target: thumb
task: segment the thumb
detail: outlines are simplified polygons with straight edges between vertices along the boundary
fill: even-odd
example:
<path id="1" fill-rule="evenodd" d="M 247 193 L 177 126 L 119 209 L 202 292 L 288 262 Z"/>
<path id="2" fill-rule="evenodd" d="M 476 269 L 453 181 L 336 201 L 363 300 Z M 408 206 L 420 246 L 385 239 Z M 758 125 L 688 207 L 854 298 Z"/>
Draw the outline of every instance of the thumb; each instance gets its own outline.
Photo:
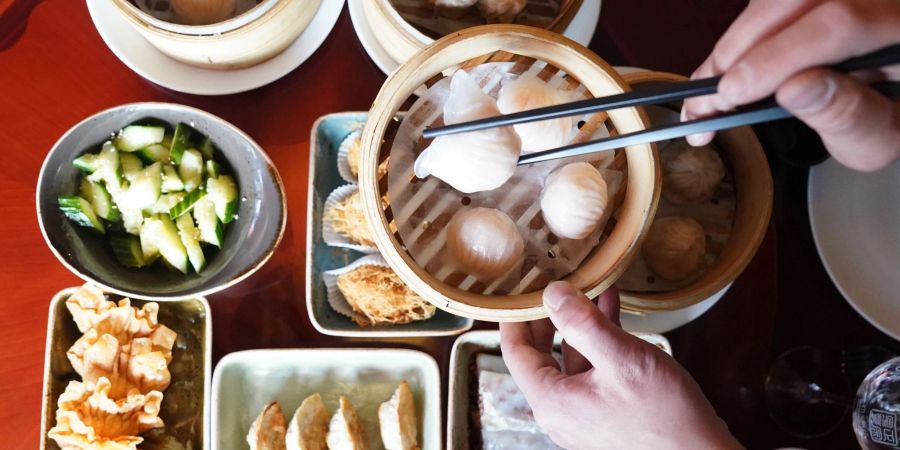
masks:
<path id="1" fill-rule="evenodd" d="M 617 324 L 603 313 L 612 311 L 611 304 L 615 304 L 615 309 L 618 309 L 618 302 L 613 299 L 603 299 L 604 307 L 602 312 L 583 294 L 566 282 L 554 282 L 547 286 L 543 295 L 544 304 L 551 320 L 563 337 L 566 343 L 582 355 L 595 367 L 602 367 L 618 359 L 627 353 L 635 338 L 616 325 Z"/>
<path id="2" fill-rule="evenodd" d="M 900 156 L 900 104 L 892 101 L 853 78 L 823 69 L 811 69 L 796 75 L 783 84 L 776 93 L 776 99 L 783 107 L 817 131 L 830 153 L 842 164 L 852 169 L 863 171 L 873 171 L 887 166 Z"/>

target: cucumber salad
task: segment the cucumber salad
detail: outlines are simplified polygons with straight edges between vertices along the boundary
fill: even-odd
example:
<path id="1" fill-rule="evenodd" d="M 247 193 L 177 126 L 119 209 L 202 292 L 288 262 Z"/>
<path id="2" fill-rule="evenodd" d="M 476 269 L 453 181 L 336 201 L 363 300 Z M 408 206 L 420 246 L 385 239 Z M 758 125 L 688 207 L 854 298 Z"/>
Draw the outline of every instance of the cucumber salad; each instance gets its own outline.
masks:
<path id="1" fill-rule="evenodd" d="M 122 265 L 136 268 L 149 266 L 159 261 L 185 274 L 191 270 L 200 273 L 206 265 L 206 251 L 221 247 L 225 226 L 235 219 L 239 195 L 235 181 L 214 159 L 214 147 L 209 138 L 180 122 L 171 132 L 165 126 L 147 125 L 130 125 L 120 130 L 95 153 L 85 153 L 72 162 L 83 173 L 78 194 L 74 195 L 60 195 L 57 200 L 61 211 L 73 222 L 107 236 L 115 256 Z"/>

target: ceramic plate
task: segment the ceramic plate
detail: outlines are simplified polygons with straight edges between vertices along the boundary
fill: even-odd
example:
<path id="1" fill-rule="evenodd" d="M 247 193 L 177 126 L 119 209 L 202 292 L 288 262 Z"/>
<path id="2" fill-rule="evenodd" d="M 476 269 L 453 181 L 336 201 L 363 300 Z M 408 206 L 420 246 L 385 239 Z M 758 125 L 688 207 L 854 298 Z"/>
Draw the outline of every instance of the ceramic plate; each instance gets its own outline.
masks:
<path id="1" fill-rule="evenodd" d="M 418 444 L 424 450 L 436 450 L 441 448 L 441 390 L 438 366 L 432 357 L 419 351 L 400 349 L 288 349 L 284 350 L 250 350 L 228 354 L 218 363 L 213 377 L 212 420 L 213 450 L 247 449 L 246 436 L 252 423 L 265 405 L 271 401 L 278 401 L 288 421 L 296 409 L 307 396 L 317 393 L 321 395 L 327 408 L 333 413 L 340 395 L 346 396 L 353 405 L 362 421 L 368 447 L 374 449 L 383 448 L 378 429 L 377 411 L 380 404 L 388 400 L 401 381 L 408 381 L 415 400 L 418 420 Z"/>
<path id="2" fill-rule="evenodd" d="M 861 173 L 843 167 L 832 158 L 810 170 L 808 189 L 808 201 L 810 222 L 816 246 L 827 271 L 838 289 L 855 310 L 876 327 L 896 339 L 900 341 L 900 304 L 897 300 L 900 287 L 900 199 L 900 162 L 876 173 Z"/>
<path id="3" fill-rule="evenodd" d="M 324 41 L 337 21 L 344 4 L 344 0 L 326 0 L 322 2 L 318 12 L 297 40 L 282 53 L 263 63 L 244 69 L 223 71 L 198 68 L 177 61 L 161 53 L 139 34 L 115 8 L 110 0 L 87 0 L 88 9 L 99 34 L 116 56 L 131 69 L 148 80 L 167 88 L 184 93 L 203 95 L 223 95 L 251 90 L 273 82 L 294 70 L 314 53 Z"/>
<path id="4" fill-rule="evenodd" d="M 387 75 L 399 66 L 384 49 L 375 37 L 374 33 L 365 17 L 363 2 L 369 0 L 347 0 L 353 25 L 363 47 L 378 67 Z M 585 46 L 589 44 L 595 32 L 600 13 L 602 0 L 584 0 L 584 3 L 563 34 Z"/>

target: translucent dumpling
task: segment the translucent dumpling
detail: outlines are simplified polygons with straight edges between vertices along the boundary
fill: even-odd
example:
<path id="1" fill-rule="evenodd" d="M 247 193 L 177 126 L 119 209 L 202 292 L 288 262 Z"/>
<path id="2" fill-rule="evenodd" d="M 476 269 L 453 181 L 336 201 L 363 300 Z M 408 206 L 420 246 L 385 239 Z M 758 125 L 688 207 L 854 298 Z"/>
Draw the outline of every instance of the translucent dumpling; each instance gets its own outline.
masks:
<path id="1" fill-rule="evenodd" d="M 447 246 L 449 255 L 460 269 L 475 277 L 496 277 L 504 274 L 521 261 L 524 251 L 524 241 L 516 225 L 508 215 L 496 209 L 478 207 L 458 211 L 449 222 L 447 229 Z"/>
<path id="2" fill-rule="evenodd" d="M 470 193 L 497 189 L 513 176 L 521 149 L 521 139 L 510 126 L 485 130 L 437 137 L 418 157 L 415 164 L 415 173 L 417 177 L 422 178 L 432 175 L 442 180 L 463 193 Z M 500 115 L 495 100 L 483 92 L 476 82 L 464 70 L 458 70 L 451 79 L 449 96 L 444 106 L 444 121 L 448 124 L 457 123 Z"/>
<path id="3" fill-rule="evenodd" d="M 706 234 L 699 222 L 688 217 L 674 217 L 656 218 L 650 229 L 643 245 L 643 255 L 650 268 L 661 277 L 667 280 L 674 281 L 682 280 L 697 272 L 704 265 L 706 248 Z"/>
<path id="4" fill-rule="evenodd" d="M 503 86 L 499 94 L 497 102 L 499 110 L 504 114 L 508 114 L 570 102 L 574 99 L 572 93 L 551 87 L 547 83 L 536 77 L 530 76 L 523 76 Z M 513 126 L 522 141 L 522 153 L 527 154 L 559 147 L 569 143 L 578 119 L 574 116 L 562 118 L 519 124 Z"/>
<path id="5" fill-rule="evenodd" d="M 662 194 L 667 201 L 676 205 L 700 203 L 710 199 L 715 193 L 725 174 L 725 167 L 718 153 L 710 147 L 692 147 L 682 140 L 665 149 L 660 152 L 661 156 L 663 173 L 662 186 Z"/>
<path id="6" fill-rule="evenodd" d="M 524 9 L 528 0 L 479 0 L 478 7 L 483 17 L 490 23 L 512 23 L 516 18 Z"/>
<path id="7" fill-rule="evenodd" d="M 568 164 L 555 170 L 547 178 L 541 196 L 541 207 L 544 221 L 550 231 L 560 238 L 579 239 L 586 238 L 596 229 L 603 217 L 608 204 L 608 194 L 606 182 L 596 168 L 585 162 L 577 162 Z"/>

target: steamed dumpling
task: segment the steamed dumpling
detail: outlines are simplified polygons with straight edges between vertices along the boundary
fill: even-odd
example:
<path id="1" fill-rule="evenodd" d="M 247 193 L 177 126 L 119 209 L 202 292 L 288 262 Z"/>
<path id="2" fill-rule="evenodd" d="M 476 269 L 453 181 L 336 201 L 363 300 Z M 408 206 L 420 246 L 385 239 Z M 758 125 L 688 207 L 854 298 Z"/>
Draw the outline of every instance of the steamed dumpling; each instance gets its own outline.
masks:
<path id="1" fill-rule="evenodd" d="M 662 193 L 665 199 L 675 205 L 700 203 L 710 199 L 715 193 L 725 174 L 725 167 L 718 153 L 710 147 L 691 147 L 684 140 L 662 151 L 661 156 L 663 167 Z"/>
<path id="2" fill-rule="evenodd" d="M 553 234 L 561 238 L 582 239 L 590 235 L 597 227 L 603 216 L 608 204 L 607 184 L 598 170 L 587 162 L 577 162 L 568 164 L 557 169 L 548 176 L 541 195 L 541 206 L 544 222 Z"/>
<path id="3" fill-rule="evenodd" d="M 517 79 L 507 84 L 501 89 L 497 102 L 500 113 L 508 114 L 565 103 L 573 100 L 571 93 L 550 87 L 547 83 L 536 77 L 525 76 Z M 522 153 L 527 154 L 559 147 L 569 143 L 571 134 L 577 123 L 577 117 L 569 117 L 512 125 L 522 141 Z"/>
<path id="4" fill-rule="evenodd" d="M 528 0 L 479 0 L 478 5 L 479 10 L 488 23 L 512 23 L 516 18 L 524 9 Z"/>
<path id="5" fill-rule="evenodd" d="M 521 260 L 524 252 L 524 241 L 516 225 L 508 215 L 496 209 L 479 207 L 458 211 L 451 220 L 447 229 L 447 246 L 450 257 L 456 262 L 461 269 L 474 276 L 496 277 L 505 273 Z"/>
<path id="6" fill-rule="evenodd" d="M 706 246 L 706 235 L 701 225 L 695 220 L 690 218 L 674 217 L 657 218 L 652 225 L 643 245 L 643 255 L 650 268 L 661 277 L 670 281 L 680 281 L 694 273 L 703 266 L 705 260 Z"/>
<path id="7" fill-rule="evenodd" d="M 453 19 L 458 19 L 464 16 L 468 11 L 478 0 L 430 0 L 434 7 L 437 14 L 446 17 Z"/>
<path id="8" fill-rule="evenodd" d="M 497 189 L 513 176 L 521 149 L 520 138 L 510 126 L 479 131 L 438 137 L 420 154 L 415 163 L 415 173 L 417 177 L 422 178 L 432 175 L 442 180 L 463 193 L 470 193 Z M 444 120 L 447 125 L 499 115 L 495 100 L 483 92 L 474 80 L 464 70 L 458 70 L 451 79 L 449 97 L 444 106 Z"/>

